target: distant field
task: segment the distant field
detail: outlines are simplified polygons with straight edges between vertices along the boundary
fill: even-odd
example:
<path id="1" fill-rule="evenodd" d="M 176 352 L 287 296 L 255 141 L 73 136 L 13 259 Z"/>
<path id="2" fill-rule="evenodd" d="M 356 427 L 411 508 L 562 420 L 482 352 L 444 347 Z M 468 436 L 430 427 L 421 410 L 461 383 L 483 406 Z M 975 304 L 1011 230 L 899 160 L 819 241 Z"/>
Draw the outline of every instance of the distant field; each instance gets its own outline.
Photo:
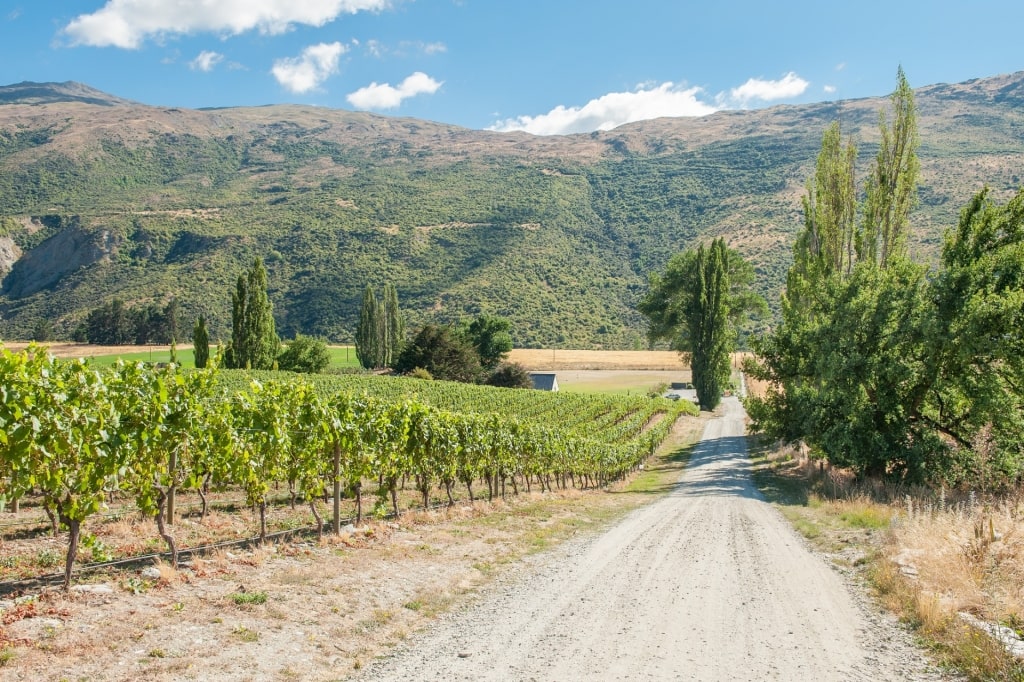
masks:
<path id="1" fill-rule="evenodd" d="M 689 368 L 676 351 L 621 351 L 542 349 L 513 349 L 508 360 L 521 364 L 531 371 L 556 371 L 560 389 L 564 391 L 606 393 L 626 395 L 644 394 L 663 384 L 692 381 Z M 168 362 L 170 346 L 103 346 L 63 342 L 48 344 L 49 352 L 57 357 L 68 358 L 85 357 L 100 365 L 114 364 L 119 358 L 128 361 Z M 358 363 L 353 346 L 330 346 L 331 367 L 357 367 Z M 192 347 L 187 345 L 177 347 L 177 359 L 187 367 L 194 363 Z M 16 350 L 25 347 L 27 343 L 13 342 L 4 344 L 8 349 Z M 748 386 L 753 392 L 758 394 L 760 386 Z M 739 358 L 733 364 L 738 367 Z"/>
<path id="2" fill-rule="evenodd" d="M 50 353 L 59 358 L 88 358 L 97 365 L 112 365 L 119 359 L 126 361 L 167 362 L 170 358 L 170 347 L 166 345 L 140 346 L 133 345 L 123 346 L 105 346 L 75 343 L 56 342 L 49 344 L 40 344 L 47 346 Z M 330 346 L 328 349 L 331 356 L 331 367 L 354 367 L 358 365 L 353 346 Z M 178 361 L 186 366 L 192 366 L 194 362 L 192 345 L 179 345 L 176 351 Z M 21 342 L 4 342 L 4 346 L 11 350 L 20 350 L 29 344 Z M 211 355 L 215 354 L 215 349 L 211 348 Z"/>
<path id="3" fill-rule="evenodd" d="M 646 394 L 672 382 L 691 382 L 690 372 L 687 368 L 673 371 L 659 370 L 560 370 L 556 371 L 559 389 L 566 392 L 583 392 L 628 395 Z"/>
<path id="4" fill-rule="evenodd" d="M 681 360 L 680 354 L 674 351 L 615 351 L 593 350 L 531 349 L 514 349 L 511 353 L 509 359 L 522 365 L 530 370 L 636 370 L 689 371 L 689 366 Z"/>

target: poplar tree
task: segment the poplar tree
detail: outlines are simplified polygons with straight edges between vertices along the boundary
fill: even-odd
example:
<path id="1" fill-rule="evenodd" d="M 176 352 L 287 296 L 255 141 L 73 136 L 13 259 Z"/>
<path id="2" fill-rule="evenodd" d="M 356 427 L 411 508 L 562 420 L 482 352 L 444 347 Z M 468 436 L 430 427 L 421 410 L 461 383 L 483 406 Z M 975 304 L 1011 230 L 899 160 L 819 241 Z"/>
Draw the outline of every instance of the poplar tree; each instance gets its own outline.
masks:
<path id="1" fill-rule="evenodd" d="M 355 342 L 356 354 L 362 367 L 369 369 L 373 369 L 384 366 L 384 350 L 385 326 L 382 308 L 371 286 L 367 285 L 364 294 L 355 336 Z"/>
<path id="2" fill-rule="evenodd" d="M 276 333 L 272 305 L 267 294 L 267 274 L 261 259 L 257 258 L 247 274 L 239 276 L 232 298 L 232 338 L 225 358 L 228 368 L 263 369 L 272 369 L 280 348 L 280 341 Z"/>
<path id="3" fill-rule="evenodd" d="M 195 368 L 206 368 L 209 362 L 209 336 L 204 316 L 198 317 L 193 330 L 193 341 Z"/>
<path id="4" fill-rule="evenodd" d="M 689 357 L 694 385 L 702 409 L 711 410 L 717 406 L 730 377 L 730 355 L 735 347 L 738 327 L 750 312 L 763 312 L 766 308 L 764 301 L 752 291 L 753 270 L 737 253 L 726 246 L 720 237 L 709 245 L 677 254 L 670 259 L 664 274 L 652 274 L 649 290 L 638 308 L 649 320 L 649 337 L 652 342 L 659 339 L 668 340 L 672 347 Z"/>
<path id="5" fill-rule="evenodd" d="M 396 287 L 390 283 L 385 286 L 383 300 L 383 308 L 384 336 L 383 343 L 384 351 L 382 361 L 382 366 L 391 366 L 399 358 L 405 339 L 405 327 L 399 304 Z"/>
<path id="6" fill-rule="evenodd" d="M 866 181 L 863 222 L 857 238 L 858 258 L 885 267 L 895 258 L 907 256 L 907 240 L 910 212 L 917 202 L 917 185 L 919 163 L 916 152 L 919 145 L 913 92 L 908 83 L 901 66 L 897 75 L 897 87 L 890 97 L 894 120 L 890 128 L 885 110 L 879 112 L 880 143 L 875 162 Z"/>

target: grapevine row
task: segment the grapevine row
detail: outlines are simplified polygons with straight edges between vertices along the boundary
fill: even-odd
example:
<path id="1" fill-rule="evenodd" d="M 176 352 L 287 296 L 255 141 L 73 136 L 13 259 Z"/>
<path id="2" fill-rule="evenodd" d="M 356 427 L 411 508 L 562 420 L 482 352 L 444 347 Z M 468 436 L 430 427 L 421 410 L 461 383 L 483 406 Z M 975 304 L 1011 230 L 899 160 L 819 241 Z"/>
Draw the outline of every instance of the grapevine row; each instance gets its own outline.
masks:
<path id="1" fill-rule="evenodd" d="M 582 438 L 583 428 L 559 429 L 555 410 L 593 416 L 615 411 L 608 403 L 584 409 L 585 400 L 572 396 L 560 407 L 548 396 L 533 404 L 519 396 L 535 392 L 443 388 L 424 381 L 412 399 L 392 391 L 402 381 L 378 379 L 381 396 L 370 396 L 364 383 L 330 388 L 293 375 L 251 378 L 242 386 L 238 374 L 147 367 L 142 362 L 100 371 L 83 362 L 57 361 L 37 347 L 18 353 L 0 352 L 0 506 L 32 493 L 40 497 L 56 531 L 61 525 L 69 531 L 64 583 L 69 583 L 82 525 L 113 494 L 132 500 L 141 512 L 153 518 L 175 562 L 177 549 L 168 525 L 174 517 L 175 494 L 188 489 L 205 498 L 206 491 L 239 488 L 259 513 L 260 537 L 265 539 L 268 496 L 274 484 L 283 483 L 308 503 L 320 529 L 324 526 L 316 501 L 333 498 L 333 527 L 339 529 L 341 495 L 353 494 L 361 517 L 363 482 L 376 480 L 398 514 L 397 489 L 401 481 L 413 481 L 427 503 L 431 490 L 443 488 L 451 501 L 453 487 L 464 486 L 472 499 L 474 484 L 484 482 L 490 497 L 506 487 L 535 482 L 545 489 L 567 477 L 595 486 L 624 475 L 651 454 L 666 434 L 673 418 L 650 421 L 665 406 L 648 401 L 642 410 L 627 407 L 615 423 Z M 531 407 L 528 421 L 516 418 L 517 407 Z"/>

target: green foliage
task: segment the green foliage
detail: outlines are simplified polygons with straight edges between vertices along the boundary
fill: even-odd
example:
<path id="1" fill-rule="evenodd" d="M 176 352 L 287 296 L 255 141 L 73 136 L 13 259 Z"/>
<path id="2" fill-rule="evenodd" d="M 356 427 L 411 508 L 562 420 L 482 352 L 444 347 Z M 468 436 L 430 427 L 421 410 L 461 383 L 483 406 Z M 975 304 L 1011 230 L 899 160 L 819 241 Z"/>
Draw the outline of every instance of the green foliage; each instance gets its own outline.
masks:
<path id="1" fill-rule="evenodd" d="M 202 369 L 206 368 L 209 362 L 209 334 L 206 325 L 206 321 L 204 316 L 200 315 L 197 319 L 193 331 L 194 364 L 197 369 Z"/>
<path id="2" fill-rule="evenodd" d="M 109 301 L 113 293 L 133 306 L 154 300 L 154 292 L 174 292 L 184 320 L 204 315 L 212 338 L 232 336 L 230 308 L 215 301 L 229 298 L 238 274 L 262 254 L 268 273 L 278 333 L 289 338 L 299 333 L 352 343 L 365 282 L 399 282 L 408 325 L 453 324 L 489 311 L 508 318 L 515 346 L 634 348 L 643 344 L 643 317 L 635 310 L 649 272 L 663 269 L 671 255 L 723 235 L 756 268 L 760 292 L 772 295 L 784 286 L 795 228 L 791 187 L 820 149 L 822 123 L 834 118 L 837 104 L 822 104 L 771 113 L 772 125 L 760 125 L 764 112 L 740 112 L 708 135 L 696 134 L 687 123 L 510 145 L 486 132 L 454 131 L 423 122 L 407 126 L 380 119 L 381 138 L 337 137 L 352 121 L 348 112 L 261 109 L 257 116 L 249 109 L 194 112 L 180 118 L 188 128 L 148 132 L 145 108 L 113 125 L 123 107 L 98 107 L 86 118 L 53 104 L 31 120 L 0 124 L 0 229 L 25 253 L 0 290 L 0 337 L 29 339 L 39 320 L 51 320 L 54 338 L 67 339 L 99 302 Z M 918 255 L 938 259 L 942 227 L 955 224 L 957 209 L 986 175 L 1000 201 L 1021 184 L 1013 156 L 1022 151 L 1020 106 L 1012 87 L 979 85 L 967 93 L 949 85 L 918 94 L 930 102 L 926 124 L 942 130 L 920 151 L 930 163 L 911 246 Z M 875 118 L 854 107 L 844 115 L 843 132 L 863 142 L 862 177 L 879 147 Z"/>
<path id="3" fill-rule="evenodd" d="M 282 370 L 306 373 L 318 373 L 324 371 L 330 363 L 330 355 L 328 351 L 326 342 L 322 339 L 310 337 L 299 334 L 289 343 L 278 359 L 278 367 Z"/>
<path id="4" fill-rule="evenodd" d="M 429 381 L 434 379 L 429 371 L 421 367 L 417 367 L 407 373 L 410 378 Z"/>
<path id="5" fill-rule="evenodd" d="M 399 373 L 406 373 L 418 368 L 425 369 L 434 379 L 474 383 L 479 380 L 483 372 L 476 350 L 467 340 L 450 327 L 431 325 L 425 325 L 405 347 L 394 365 L 394 370 Z"/>
<path id="6" fill-rule="evenodd" d="M 257 258 L 246 275 L 240 275 L 237 280 L 236 289 L 232 296 L 232 337 L 225 354 L 225 365 L 230 368 L 265 369 L 272 368 L 278 356 L 280 341 L 276 333 L 272 307 L 267 294 L 267 274 L 262 259 Z"/>
<path id="7" fill-rule="evenodd" d="M 382 360 L 384 366 L 391 366 L 400 354 L 405 341 L 405 327 L 404 318 L 400 309 L 397 290 L 393 284 L 389 283 L 385 286 L 382 304 L 383 330 L 383 342 L 384 352 Z"/>
<path id="8" fill-rule="evenodd" d="M 229 595 L 230 600 L 236 605 L 240 606 L 251 605 L 261 605 L 267 603 L 268 594 L 264 591 L 246 592 L 233 593 Z"/>
<path id="9" fill-rule="evenodd" d="M 639 305 L 639 310 L 650 322 L 650 340 L 667 339 L 673 348 L 688 355 L 699 402 L 703 409 L 712 410 L 718 405 L 723 391 L 728 384 L 730 372 L 730 353 L 734 350 L 738 327 L 750 311 L 761 312 L 765 307 L 763 300 L 751 291 L 752 270 L 738 254 L 727 247 L 722 239 L 716 239 L 710 245 L 678 254 L 670 260 L 663 275 L 652 274 L 649 291 Z"/>
<path id="10" fill-rule="evenodd" d="M 1005 206 L 994 205 L 983 191 L 964 210 L 958 228 L 947 237 L 940 268 L 935 275 L 906 258 L 908 213 L 914 202 L 917 172 L 914 100 L 901 70 L 893 104 L 897 116 L 891 131 L 882 121 L 882 144 L 869 178 L 860 229 L 855 236 L 857 261 L 850 267 L 844 259 L 832 259 L 819 234 L 849 234 L 831 227 L 819 231 L 820 205 L 847 204 L 848 165 L 832 163 L 838 128 L 825 134 L 813 197 L 805 201 L 805 229 L 794 247 L 794 263 L 782 303 L 782 324 L 755 346 L 762 363 L 747 368 L 775 386 L 766 397 L 747 403 L 754 424 L 774 436 L 806 440 L 835 463 L 866 475 L 891 475 L 909 480 L 967 483 L 989 489 L 1010 484 L 1024 469 L 1024 407 L 1020 331 L 1024 318 L 1024 191 Z"/>
<path id="11" fill-rule="evenodd" d="M 487 378 L 485 383 L 490 386 L 509 388 L 532 388 L 532 380 L 526 368 L 517 363 L 503 363 L 494 370 Z"/>
<path id="12" fill-rule="evenodd" d="M 476 350 L 479 357 L 479 361 L 484 370 L 493 372 L 506 357 L 513 347 L 512 337 L 510 333 L 511 323 L 508 319 L 494 315 L 481 315 L 467 325 L 462 333 Z"/>
<path id="13" fill-rule="evenodd" d="M 907 257 L 909 214 L 916 203 L 919 166 L 917 151 L 919 144 L 914 96 L 901 66 L 898 71 L 896 89 L 890 96 L 895 118 L 891 128 L 887 125 L 885 110 L 879 112 L 879 124 L 881 141 L 875 162 L 866 181 L 862 230 L 857 236 L 857 259 L 878 263 L 884 267 L 890 259 Z"/>
<path id="14" fill-rule="evenodd" d="M 363 297 L 358 324 L 355 335 L 355 343 L 356 353 L 361 365 L 366 369 L 374 369 L 386 366 L 385 360 L 387 355 L 386 340 L 386 316 L 371 286 L 367 285 Z"/>
<path id="15" fill-rule="evenodd" d="M 165 306 L 161 307 L 154 303 L 132 307 L 127 307 L 122 299 L 114 298 L 111 302 L 99 306 L 90 311 L 84 322 L 82 341 L 104 345 L 124 345 L 128 344 L 143 345 L 150 343 L 168 344 L 177 339 L 179 335 L 179 323 L 180 307 L 176 298 L 171 298 Z"/>

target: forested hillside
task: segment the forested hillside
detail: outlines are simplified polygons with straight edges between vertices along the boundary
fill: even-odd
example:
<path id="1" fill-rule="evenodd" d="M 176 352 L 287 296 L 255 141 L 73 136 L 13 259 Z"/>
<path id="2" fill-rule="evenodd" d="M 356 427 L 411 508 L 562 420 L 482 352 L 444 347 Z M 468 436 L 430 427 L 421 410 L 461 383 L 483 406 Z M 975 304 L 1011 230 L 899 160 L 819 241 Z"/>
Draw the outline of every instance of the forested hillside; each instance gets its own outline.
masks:
<path id="1" fill-rule="evenodd" d="M 161 108 L 128 102 L 76 83 L 8 85 L 0 96 L 0 338 L 27 338 L 44 318 L 66 337 L 92 308 L 117 296 L 131 305 L 179 299 L 185 321 L 206 314 L 213 340 L 229 336 L 230 294 L 235 279 L 257 255 L 265 260 L 278 329 L 286 338 L 297 332 L 350 341 L 364 287 L 393 281 L 412 322 L 447 321 L 487 311 L 511 318 L 516 346 L 631 347 L 644 343 L 642 321 L 634 309 L 651 271 L 663 267 L 670 255 L 700 240 L 721 236 L 756 266 L 762 291 L 773 301 L 789 264 L 793 237 L 802 223 L 800 199 L 825 127 L 838 118 L 858 142 L 860 173 L 876 150 L 878 112 L 886 98 L 721 113 L 695 119 L 663 119 L 632 124 L 608 132 L 556 137 L 475 131 L 429 122 L 310 107 L 284 106 L 207 110 Z M 964 204 L 986 183 L 1000 199 L 1019 187 L 1024 159 L 1024 73 L 917 90 L 921 142 L 920 206 L 912 216 L 913 251 L 931 258 Z"/>

